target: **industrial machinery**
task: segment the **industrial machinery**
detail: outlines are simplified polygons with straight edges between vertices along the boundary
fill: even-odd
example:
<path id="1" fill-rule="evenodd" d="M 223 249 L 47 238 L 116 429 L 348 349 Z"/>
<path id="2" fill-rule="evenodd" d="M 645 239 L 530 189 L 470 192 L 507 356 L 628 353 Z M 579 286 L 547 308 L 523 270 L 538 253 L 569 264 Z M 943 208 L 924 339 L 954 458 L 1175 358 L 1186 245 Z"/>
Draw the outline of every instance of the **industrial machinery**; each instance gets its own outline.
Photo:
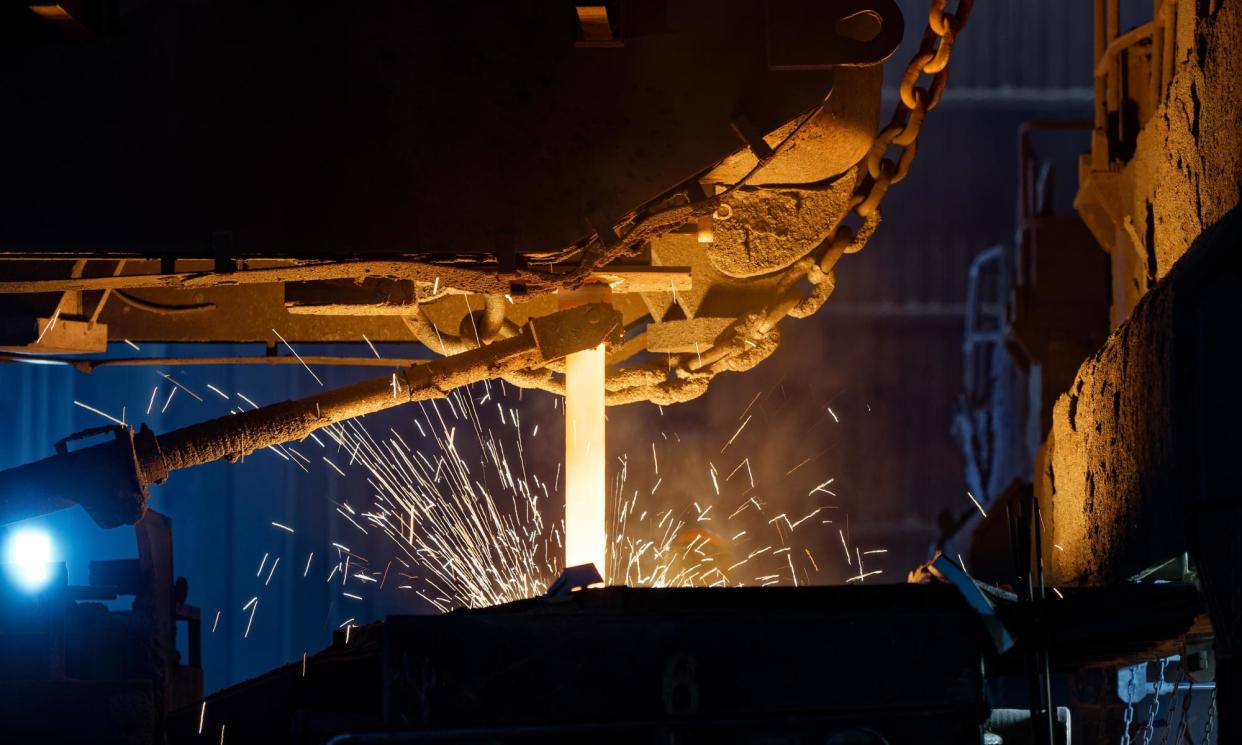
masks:
<path id="1" fill-rule="evenodd" d="M 0 639 L 5 653 L 0 657 L 0 721 L 4 722 L 3 738 L 8 741 L 68 741 L 156 742 L 165 728 L 165 713 L 194 705 L 203 695 L 200 636 L 200 609 L 187 603 L 188 582 L 173 574 L 172 520 L 151 509 L 133 529 L 139 558 L 92 561 L 86 586 L 69 585 L 64 563 L 56 564 L 48 587 L 38 594 L 14 592 L 6 575 L 0 602 Z M 177 636 L 182 638 L 185 657 L 178 652 Z"/>
<path id="2" fill-rule="evenodd" d="M 564 355 L 608 341 L 607 401 L 680 402 L 703 393 L 714 374 L 751 368 L 777 348 L 780 319 L 810 315 L 830 296 L 840 256 L 860 249 L 879 221 L 878 201 L 910 168 L 921 123 L 944 89 L 953 37 L 969 17 L 968 2 L 954 16 L 937 4 L 892 120 L 876 137 L 880 67 L 902 39 L 902 16 L 891 0 L 872 2 L 749 2 L 719 10 L 708 2 L 628 3 L 611 6 L 496 4 L 470 9 L 433 6 L 355 8 L 335 61 L 277 31 L 283 15 L 183 12 L 154 3 L 121 18 L 70 13 L 58 5 L 17 14 L 4 82 L 29 116 L 6 123 L 8 139 L 18 142 L 71 125 L 110 140 L 107 149 L 66 134 L 66 150 L 17 157 L 0 210 L 0 308 L 10 353 L 38 358 L 103 351 L 109 341 L 263 341 L 271 358 L 279 342 L 414 341 L 455 361 L 409 369 L 387 397 L 388 378 L 316 401 L 256 413 L 172 437 L 117 431 L 117 442 L 4 475 L 6 501 L 28 480 L 45 481 L 71 457 L 118 487 L 103 503 L 66 482 L 41 505 L 3 508 L 10 521 L 79 501 L 105 526 L 140 518 L 148 484 L 164 482 L 167 471 L 293 439 L 332 422 L 488 377 L 564 393 Z M 612 318 L 580 345 L 575 324 L 557 313 L 567 291 L 605 284 Z M 340 93 L 306 89 L 285 78 L 291 60 L 312 60 L 343 82 Z M 121 116 L 150 91 L 143 105 L 194 124 L 154 136 Z M 180 62 L 156 72 L 146 65 L 156 32 L 179 47 Z M 240 131 L 237 121 L 271 121 L 290 115 L 289 128 L 266 133 L 280 147 L 254 147 L 261 133 Z M 305 38 L 325 38 L 336 17 L 311 15 Z M 251 63 L 221 74 L 206 68 L 224 52 Z M 62 177 L 58 167 L 105 177 L 109 185 Z M 268 87 L 274 95 L 239 99 L 233 92 Z M 576 340 L 554 354 L 547 346 L 559 338 Z M 85 92 L 84 68 L 100 76 Z M 73 362 L 91 369 L 109 360 Z M 68 94 L 45 99 L 49 87 Z"/>
<path id="3" fill-rule="evenodd" d="M 416 341 L 447 360 L 408 367 L 401 375 L 163 435 L 118 428 L 112 442 L 70 452 L 64 440 L 54 458 L 0 475 L 3 518 L 11 521 L 81 502 L 104 527 L 141 518 L 149 483 L 163 483 L 169 471 L 298 438 L 334 422 L 487 378 L 564 393 L 564 356 L 607 342 L 606 401 L 671 403 L 698 396 L 719 372 L 750 369 L 777 348 L 780 319 L 813 314 L 833 291 L 837 260 L 861 248 L 880 220 L 879 200 L 910 169 L 923 119 L 944 91 L 952 40 L 968 19 L 969 2 L 953 14 L 934 2 L 927 32 L 907 71 L 892 121 L 876 135 L 880 68 L 902 39 L 902 16 L 891 0 L 823 3 L 786 1 L 733 4 L 725 13 L 707 2 L 627 3 L 610 6 L 495 4 L 466 9 L 428 5 L 355 9 L 335 61 L 276 31 L 284 16 L 176 11 L 155 3 L 119 18 L 38 5 L 15 15 L 5 82 L 29 116 L 5 123 L 15 142 L 71 125 L 110 139 L 106 149 L 66 134 L 63 151 L 18 156 L 0 210 L 0 299 L 11 360 L 71 363 L 88 370 L 110 362 L 53 356 L 103 351 L 110 341 L 263 341 L 271 361 L 277 342 Z M 312 59 L 342 81 L 340 93 L 308 90 L 285 77 L 291 60 Z M 156 137 L 121 116 L 148 92 L 145 105 L 195 126 L 169 128 Z M 154 71 L 146 63 L 155 33 L 179 46 L 180 63 Z M 293 117 L 267 148 L 236 123 Z M 570 291 L 606 285 L 597 310 L 561 310 Z M 225 51 L 252 64 L 209 75 L 206 68 Z M 306 38 L 325 38 L 336 17 L 310 15 Z M 59 167 L 107 178 L 109 186 L 60 176 Z M 89 481 L 66 477 L 70 463 L 100 477 Z M 245 99 L 233 94 L 268 87 L 273 95 Z M 84 68 L 100 77 L 83 91 Z M 428 73 L 441 58 L 462 61 Z M 49 86 L 71 94 L 46 100 Z M 260 175 L 237 184 L 240 171 Z"/>
<path id="4" fill-rule="evenodd" d="M 32 1 L 0 10 L 0 90 L 21 116 L 3 118 L 7 172 L 0 186 L 0 350 L 6 362 L 63 365 L 85 372 L 112 365 L 168 364 L 169 358 L 108 356 L 109 344 L 132 342 L 260 343 L 262 355 L 177 359 L 177 363 L 306 364 L 293 346 L 325 342 L 408 343 L 409 358 L 314 357 L 314 363 L 392 368 L 372 380 L 159 433 L 125 423 L 68 435 L 48 458 L 0 472 L 0 525 L 80 504 L 101 527 L 138 524 L 140 537 L 167 524 L 146 506 L 150 489 L 175 471 L 300 439 L 342 421 L 491 379 L 570 396 L 573 359 L 599 352 L 601 402 L 675 404 L 701 396 L 718 373 L 750 370 L 778 349 L 782 321 L 814 315 L 834 292 L 838 261 L 862 249 L 880 223 L 880 201 L 912 168 L 924 119 L 942 98 L 955 42 L 973 3 L 931 0 L 926 31 L 895 89 L 894 115 L 881 127 L 881 65 L 902 43 L 904 19 L 894 0 L 619 0 L 596 5 L 556 2 L 301 4 Z M 329 649 L 205 698 L 175 657 L 174 621 L 184 619 L 195 650 L 198 616 L 172 586 L 171 561 L 101 572 L 95 590 L 64 588 L 55 607 L 86 630 L 98 619 L 72 604 L 116 586 L 134 589 L 157 664 L 127 671 L 143 709 L 117 742 L 199 742 L 204 736 L 306 742 L 1071 742 L 1071 714 L 1053 705 L 1053 677 L 1180 655 L 1187 676 L 1216 638 L 1222 702 L 1233 702 L 1237 557 L 1204 548 L 1238 523 L 1237 506 L 1222 506 L 1231 416 L 1242 412 L 1220 366 L 1237 354 L 1220 343 L 1236 314 L 1237 228 L 1228 218 L 1200 240 L 1202 256 L 1159 275 L 1153 247 L 1145 300 L 1114 294 L 1111 337 L 1101 290 L 1138 234 L 1122 203 L 1124 163 L 1145 153 L 1133 124 L 1152 120 L 1161 100 L 1132 101 L 1131 88 L 1159 97 L 1175 82 L 1176 2 L 1162 2 L 1144 33 L 1119 34 L 1115 0 L 1097 0 L 1097 117 L 1080 176 L 1079 219 L 1050 214 L 1023 130 L 1020 251 L 993 250 L 1004 286 L 984 327 L 969 318 L 967 393 L 958 423 L 980 509 L 947 519 L 938 554 L 897 587 L 601 589 L 570 571 L 543 598 L 339 629 Z M 1021 416 L 992 422 L 997 366 L 1035 390 Z M 66 680 L 91 688 L 89 664 L 18 669 L 5 677 L 59 681 L 40 688 L 55 704 Z M 1000 681 L 1021 681 L 1022 712 L 993 705 Z M 1163 499 L 1180 482 L 1194 485 L 1189 508 Z M 1111 413 L 1116 429 L 1079 430 L 1077 422 Z M 1185 537 L 1158 533 L 1163 519 L 1185 521 Z M 1151 400 L 1160 419 L 1145 424 L 1136 411 Z M 1136 547 L 1127 543 L 1136 529 L 1155 536 Z M 1011 446 L 1004 458 L 978 444 Z"/>
<path id="5" fill-rule="evenodd" d="M 944 88 L 951 43 L 933 47 L 966 21 L 940 11 L 903 91 L 903 105 L 878 141 L 880 67 L 902 39 L 902 16 L 892 1 L 716 3 L 683 0 L 580 6 L 572 3 L 386 4 L 349 8 L 344 37 L 338 13 L 296 13 L 300 29 L 288 34 L 286 12 L 152 3 L 116 18 L 36 4 L 12 14 L 1 80 L 24 116 L 4 123 L 9 141 L 56 140 L 57 149 L 14 152 L 0 210 L 2 348 L 29 356 L 103 352 L 109 341 L 261 342 L 418 341 L 434 354 L 451 354 L 513 335 L 527 320 L 556 310 L 555 292 L 597 282 L 610 286 L 627 335 L 610 353 L 609 400 L 674 402 L 700 395 L 717 372 L 749 369 L 776 348 L 778 320 L 814 313 L 831 291 L 836 260 L 860 248 L 879 220 L 878 201 L 909 169 L 921 120 Z M 558 362 L 546 360 L 502 372 L 517 385 L 564 391 Z M 177 63 L 161 65 L 155 34 L 177 49 Z M 883 157 L 891 144 L 904 153 L 896 162 Z"/>

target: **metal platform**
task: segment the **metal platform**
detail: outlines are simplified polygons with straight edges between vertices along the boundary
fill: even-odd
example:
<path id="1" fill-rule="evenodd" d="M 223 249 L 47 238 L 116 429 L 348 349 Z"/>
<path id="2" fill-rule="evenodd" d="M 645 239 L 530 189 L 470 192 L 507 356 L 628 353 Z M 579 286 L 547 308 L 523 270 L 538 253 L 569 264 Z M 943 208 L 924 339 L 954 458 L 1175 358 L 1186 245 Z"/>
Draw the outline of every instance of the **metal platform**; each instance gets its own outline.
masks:
<path id="1" fill-rule="evenodd" d="M 396 616 L 374 625 L 337 632 L 332 648 L 210 697 L 203 712 L 196 705 L 171 716 L 170 742 L 196 742 L 201 712 L 205 734 L 226 727 L 229 736 L 255 741 L 324 742 L 340 735 L 339 742 L 533 742 L 822 743 L 837 735 L 855 737 L 880 733 L 888 743 L 977 743 L 988 712 L 983 693 L 983 659 L 988 640 L 977 617 L 952 586 L 886 585 L 788 588 L 640 589 L 617 587 L 574 593 L 565 599 L 534 599 L 481 610 L 465 610 L 438 616 Z"/>

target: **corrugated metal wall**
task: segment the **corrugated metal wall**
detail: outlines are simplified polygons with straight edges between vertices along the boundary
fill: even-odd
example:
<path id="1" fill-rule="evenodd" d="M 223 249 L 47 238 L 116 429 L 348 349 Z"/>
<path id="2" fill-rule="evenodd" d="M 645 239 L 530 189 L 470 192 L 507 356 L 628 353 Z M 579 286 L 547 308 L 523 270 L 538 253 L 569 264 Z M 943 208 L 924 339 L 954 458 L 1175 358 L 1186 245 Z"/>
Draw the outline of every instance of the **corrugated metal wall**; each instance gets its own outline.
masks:
<path id="1" fill-rule="evenodd" d="M 1091 79 L 1093 0 L 976 0 L 967 29 L 955 45 L 954 60 L 947 97 L 956 100 L 1033 101 L 1091 100 Z M 926 24 L 928 3 L 923 0 L 897 0 L 906 18 L 906 34 L 902 50 L 886 63 L 886 80 L 894 81 L 909 59 Z M 1120 0 L 1121 31 L 1151 19 L 1152 0 Z"/>
<path id="2" fill-rule="evenodd" d="M 966 31 L 955 46 L 953 71 L 950 80 L 955 96 L 961 96 L 963 91 L 987 91 L 999 96 L 1006 91 L 1026 91 L 1049 96 L 1051 91 L 1091 89 L 1091 71 L 1080 62 L 1092 55 L 1092 2 L 1088 0 L 1058 0 L 1012 1 L 980 0 L 975 3 Z M 926 24 L 927 3 L 920 0 L 898 0 L 906 18 L 906 40 L 917 40 Z M 889 65 L 904 65 L 909 55 L 890 60 Z"/>

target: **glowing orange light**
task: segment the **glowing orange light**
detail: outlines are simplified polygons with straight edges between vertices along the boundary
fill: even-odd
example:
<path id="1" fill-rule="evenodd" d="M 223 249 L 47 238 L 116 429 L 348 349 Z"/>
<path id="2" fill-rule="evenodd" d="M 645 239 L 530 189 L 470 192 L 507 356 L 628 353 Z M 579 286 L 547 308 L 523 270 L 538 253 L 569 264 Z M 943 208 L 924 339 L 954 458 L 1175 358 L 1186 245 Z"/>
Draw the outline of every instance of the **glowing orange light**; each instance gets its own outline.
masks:
<path id="1" fill-rule="evenodd" d="M 65 8 L 58 4 L 33 4 L 29 6 L 31 11 L 43 18 L 54 21 L 63 21 L 72 20 L 72 16 Z"/>
<path id="2" fill-rule="evenodd" d="M 605 446 L 605 348 L 602 344 L 597 348 L 571 354 L 566 358 L 565 439 L 565 567 L 593 563 L 602 577 L 606 575 Z"/>

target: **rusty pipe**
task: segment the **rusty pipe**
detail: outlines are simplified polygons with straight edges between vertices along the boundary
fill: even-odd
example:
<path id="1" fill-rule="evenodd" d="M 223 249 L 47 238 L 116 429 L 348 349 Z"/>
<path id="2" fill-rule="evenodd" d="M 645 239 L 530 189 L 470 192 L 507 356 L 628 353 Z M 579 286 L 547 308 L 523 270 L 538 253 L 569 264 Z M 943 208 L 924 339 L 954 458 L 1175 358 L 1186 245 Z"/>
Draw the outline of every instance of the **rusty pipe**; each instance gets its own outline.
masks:
<path id="1" fill-rule="evenodd" d="M 81 504 L 103 528 L 136 522 L 145 512 L 149 485 L 164 483 L 170 472 L 225 458 L 232 461 L 261 448 L 305 437 L 331 424 L 405 403 L 443 397 L 456 387 L 537 367 L 575 352 L 621 341 L 622 325 L 620 313 L 607 304 L 595 303 L 532 319 L 517 335 L 455 355 L 412 366 L 387 375 L 293 401 L 287 401 L 211 420 L 157 435 L 144 425 L 136 432 L 126 427 L 116 427 L 113 441 L 70 451 L 61 443 L 55 456 L 0 472 L 0 525 Z"/>
<path id="2" fill-rule="evenodd" d="M 258 449 L 285 442 L 303 439 L 315 431 L 332 424 L 406 403 L 445 396 L 454 388 L 516 369 L 523 369 L 542 361 L 538 348 L 528 330 L 517 336 L 452 356 L 405 368 L 391 374 L 357 383 L 298 400 L 287 401 L 191 425 L 157 437 L 161 458 L 169 472 L 224 458 L 234 461 Z"/>

